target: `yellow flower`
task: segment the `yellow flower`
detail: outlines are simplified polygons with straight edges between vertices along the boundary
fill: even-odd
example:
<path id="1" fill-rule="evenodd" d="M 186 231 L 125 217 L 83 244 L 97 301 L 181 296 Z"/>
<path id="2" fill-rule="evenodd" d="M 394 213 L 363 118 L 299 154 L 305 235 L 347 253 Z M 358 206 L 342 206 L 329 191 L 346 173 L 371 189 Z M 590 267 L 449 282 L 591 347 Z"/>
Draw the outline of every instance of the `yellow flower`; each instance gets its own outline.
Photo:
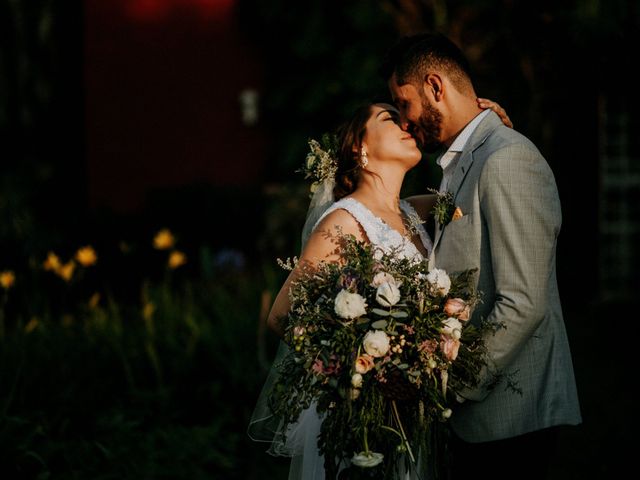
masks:
<path id="1" fill-rule="evenodd" d="M 63 279 L 68 282 L 70 281 L 73 276 L 73 274 L 76 266 L 75 261 L 71 260 L 60 267 L 55 273 L 59 275 Z"/>
<path id="2" fill-rule="evenodd" d="M 15 283 L 15 275 L 13 271 L 8 270 L 6 271 L 0 272 L 0 286 L 6 290 L 7 290 L 12 287 Z"/>
<path id="3" fill-rule="evenodd" d="M 32 317 L 29 322 L 28 322 L 24 328 L 25 332 L 28 334 L 35 330 L 39 325 L 39 321 L 37 317 Z"/>
<path id="4" fill-rule="evenodd" d="M 170 269 L 175 269 L 183 265 L 187 262 L 187 256 L 182 252 L 176 250 L 171 252 L 168 261 L 168 265 Z"/>
<path id="5" fill-rule="evenodd" d="M 152 302 L 148 302 L 144 305 L 142 313 L 144 319 L 147 320 L 151 319 L 155 310 L 155 306 Z"/>
<path id="6" fill-rule="evenodd" d="M 50 251 L 46 259 L 43 264 L 43 268 L 48 271 L 56 272 L 62 267 L 59 257 L 54 253 Z"/>
<path id="7" fill-rule="evenodd" d="M 78 250 L 75 255 L 75 258 L 80 265 L 87 267 L 94 265 L 97 261 L 97 255 L 94 249 L 90 246 L 86 246 L 79 249 Z"/>
<path id="8" fill-rule="evenodd" d="M 101 297 L 99 292 L 95 292 L 90 298 L 88 302 L 88 305 L 90 309 L 94 309 L 97 307 Z"/>
<path id="9" fill-rule="evenodd" d="M 175 243 L 175 239 L 173 235 L 169 229 L 161 229 L 155 236 L 153 242 L 154 248 L 161 250 L 165 250 L 169 249 L 173 247 Z"/>

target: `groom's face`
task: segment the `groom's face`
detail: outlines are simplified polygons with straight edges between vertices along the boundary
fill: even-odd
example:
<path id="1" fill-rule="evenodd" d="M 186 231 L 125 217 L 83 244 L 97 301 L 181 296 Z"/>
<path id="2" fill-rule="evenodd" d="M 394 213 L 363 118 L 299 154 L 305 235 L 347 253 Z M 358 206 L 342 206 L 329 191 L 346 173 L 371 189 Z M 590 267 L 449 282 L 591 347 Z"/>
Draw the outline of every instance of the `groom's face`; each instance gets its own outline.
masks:
<path id="1" fill-rule="evenodd" d="M 397 82 L 395 73 L 389 82 L 389 88 L 392 96 L 397 107 L 400 112 L 402 128 L 412 134 L 422 149 L 430 153 L 435 151 L 441 147 L 442 113 L 434 107 L 423 92 L 410 83 L 400 86 Z"/>

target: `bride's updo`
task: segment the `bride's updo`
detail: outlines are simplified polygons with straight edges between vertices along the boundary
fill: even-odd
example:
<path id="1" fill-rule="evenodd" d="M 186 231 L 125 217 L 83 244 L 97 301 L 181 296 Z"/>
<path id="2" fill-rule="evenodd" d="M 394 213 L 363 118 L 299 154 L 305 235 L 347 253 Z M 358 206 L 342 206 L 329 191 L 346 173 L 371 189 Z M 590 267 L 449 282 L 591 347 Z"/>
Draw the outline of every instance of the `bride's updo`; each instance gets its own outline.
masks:
<path id="1" fill-rule="evenodd" d="M 335 186 L 333 191 L 335 200 L 338 200 L 352 193 L 357 187 L 362 174 L 362 168 L 360 162 L 363 138 L 366 132 L 366 125 L 371 115 L 373 104 L 367 104 L 358 108 L 350 119 L 337 129 L 337 170 L 335 176 Z"/>

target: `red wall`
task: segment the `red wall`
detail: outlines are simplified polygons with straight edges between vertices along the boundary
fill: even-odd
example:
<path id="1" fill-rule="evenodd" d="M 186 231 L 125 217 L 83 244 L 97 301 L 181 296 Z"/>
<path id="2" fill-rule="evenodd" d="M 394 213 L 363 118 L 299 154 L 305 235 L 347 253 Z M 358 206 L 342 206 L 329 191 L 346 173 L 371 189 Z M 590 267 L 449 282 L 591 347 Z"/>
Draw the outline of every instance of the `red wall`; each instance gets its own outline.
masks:
<path id="1" fill-rule="evenodd" d="M 261 69 L 258 56 L 236 27 L 233 14 L 234 0 L 86 0 L 85 5 L 85 94 L 89 191 L 91 207 L 105 207 L 122 212 L 138 211 L 143 207 L 146 192 L 157 187 L 177 187 L 197 182 L 220 186 L 250 186 L 259 184 L 264 162 L 265 138 L 260 125 L 248 126 L 242 122 L 239 93 L 246 88 L 261 89 Z"/>

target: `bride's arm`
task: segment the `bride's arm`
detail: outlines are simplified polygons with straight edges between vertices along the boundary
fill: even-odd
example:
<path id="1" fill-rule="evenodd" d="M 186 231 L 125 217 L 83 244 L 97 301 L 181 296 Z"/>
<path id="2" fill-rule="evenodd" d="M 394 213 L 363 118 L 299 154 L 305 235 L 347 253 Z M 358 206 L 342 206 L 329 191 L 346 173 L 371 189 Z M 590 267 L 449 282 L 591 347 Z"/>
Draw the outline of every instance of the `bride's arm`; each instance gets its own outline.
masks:
<path id="1" fill-rule="evenodd" d="M 346 211 L 339 209 L 327 215 L 311 234 L 296 266 L 291 272 L 281 288 L 271 308 L 267 321 L 268 326 L 276 333 L 282 337 L 284 333 L 284 321 L 290 308 L 289 292 L 292 284 L 297 279 L 305 272 L 313 268 L 320 262 L 338 262 L 340 257 L 337 242 L 337 234 L 340 230 L 344 234 L 352 234 L 359 240 L 364 240 L 364 235 L 360 226 L 354 218 Z"/>
<path id="2" fill-rule="evenodd" d="M 479 107 L 485 109 L 489 108 L 495 112 L 500 118 L 504 125 L 510 128 L 513 128 L 513 124 L 506 112 L 507 111 L 497 103 L 491 100 L 483 98 L 476 98 Z"/>
<path id="3" fill-rule="evenodd" d="M 437 196 L 436 194 L 425 194 L 421 195 L 415 195 L 404 199 L 411 204 L 416 211 L 416 212 L 423 221 L 427 220 L 436 202 Z"/>

